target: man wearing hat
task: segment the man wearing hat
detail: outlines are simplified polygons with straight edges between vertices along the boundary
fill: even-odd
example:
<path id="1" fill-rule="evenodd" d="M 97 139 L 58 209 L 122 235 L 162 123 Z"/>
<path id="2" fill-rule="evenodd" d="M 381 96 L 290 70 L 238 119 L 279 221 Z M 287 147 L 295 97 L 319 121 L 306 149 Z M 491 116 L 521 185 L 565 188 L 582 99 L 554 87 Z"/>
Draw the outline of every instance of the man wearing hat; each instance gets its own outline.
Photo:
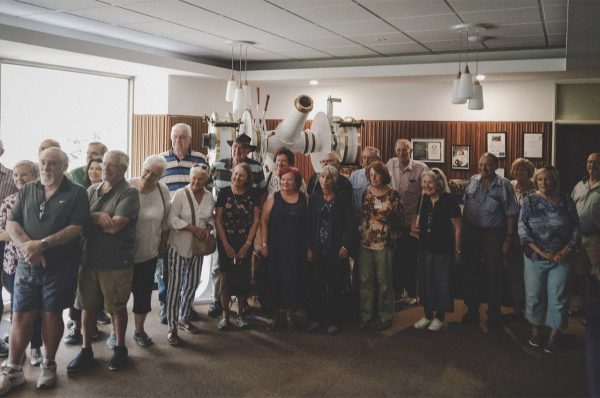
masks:
<path id="1" fill-rule="evenodd" d="M 232 170 L 239 164 L 246 163 L 250 166 L 252 177 L 252 187 L 258 190 L 261 201 L 264 200 L 266 189 L 266 182 L 262 167 L 260 163 L 248 157 L 249 153 L 255 150 L 257 146 L 251 145 L 251 138 L 245 134 L 241 134 L 234 140 L 227 140 L 232 149 L 231 157 L 219 160 L 212 165 L 212 177 L 215 189 L 215 196 L 218 197 L 219 191 L 231 185 Z M 221 316 L 222 310 L 220 300 L 220 274 L 217 256 L 213 256 L 213 260 L 211 266 L 211 284 L 213 288 L 213 302 L 209 309 L 208 314 L 213 317 Z"/>

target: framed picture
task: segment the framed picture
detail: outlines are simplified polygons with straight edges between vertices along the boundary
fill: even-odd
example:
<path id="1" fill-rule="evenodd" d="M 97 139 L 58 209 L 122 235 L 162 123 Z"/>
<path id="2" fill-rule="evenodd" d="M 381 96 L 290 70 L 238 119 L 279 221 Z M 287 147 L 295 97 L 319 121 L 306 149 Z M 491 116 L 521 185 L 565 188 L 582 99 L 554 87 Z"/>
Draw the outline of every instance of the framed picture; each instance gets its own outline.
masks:
<path id="1" fill-rule="evenodd" d="M 500 158 L 506 158 L 506 132 L 487 132 L 487 152 L 491 153 Z"/>
<path id="2" fill-rule="evenodd" d="M 534 159 L 539 159 L 543 158 L 543 133 L 524 133 L 523 142 L 523 152 L 525 158 Z"/>
<path id="3" fill-rule="evenodd" d="M 445 161 L 444 156 L 444 139 L 422 139 L 416 138 L 410 140 L 413 148 L 413 159 L 425 162 L 442 163 Z"/>
<path id="4" fill-rule="evenodd" d="M 470 145 L 452 145 L 452 169 L 463 170 L 470 170 Z"/>

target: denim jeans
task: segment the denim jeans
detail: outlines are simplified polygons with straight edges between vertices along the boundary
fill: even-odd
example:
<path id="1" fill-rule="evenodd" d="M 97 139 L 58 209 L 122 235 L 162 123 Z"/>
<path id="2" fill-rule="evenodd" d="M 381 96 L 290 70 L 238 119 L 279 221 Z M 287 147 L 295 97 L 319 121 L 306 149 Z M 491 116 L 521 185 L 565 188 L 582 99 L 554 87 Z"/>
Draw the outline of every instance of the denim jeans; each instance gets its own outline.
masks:
<path id="1" fill-rule="evenodd" d="M 559 329 L 567 325 L 568 297 L 569 299 L 567 288 L 569 269 L 568 263 L 553 263 L 547 260 L 539 261 L 530 259 L 524 255 L 524 273 L 526 297 L 526 314 L 528 321 L 534 325 L 545 325 L 553 329 Z"/>

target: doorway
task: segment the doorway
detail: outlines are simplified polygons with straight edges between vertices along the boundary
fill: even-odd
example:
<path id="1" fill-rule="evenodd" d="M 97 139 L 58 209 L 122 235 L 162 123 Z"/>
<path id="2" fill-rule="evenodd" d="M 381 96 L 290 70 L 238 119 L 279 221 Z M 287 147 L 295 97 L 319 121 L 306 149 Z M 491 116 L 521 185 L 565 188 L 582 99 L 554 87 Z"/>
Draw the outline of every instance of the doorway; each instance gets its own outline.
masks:
<path id="1" fill-rule="evenodd" d="M 556 147 L 556 152 L 555 163 L 561 179 L 561 191 L 570 193 L 574 187 L 582 178 L 586 176 L 586 160 L 589 154 L 593 152 L 600 152 L 600 123 L 596 124 L 562 124 L 556 123 L 555 127 Z"/>

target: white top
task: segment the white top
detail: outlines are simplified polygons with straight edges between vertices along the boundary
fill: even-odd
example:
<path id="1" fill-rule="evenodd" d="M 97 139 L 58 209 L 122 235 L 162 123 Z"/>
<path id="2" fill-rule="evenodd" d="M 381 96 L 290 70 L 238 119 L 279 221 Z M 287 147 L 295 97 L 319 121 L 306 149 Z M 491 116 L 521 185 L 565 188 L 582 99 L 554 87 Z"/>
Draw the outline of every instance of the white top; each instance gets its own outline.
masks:
<path id="1" fill-rule="evenodd" d="M 158 252 L 161 236 L 161 231 L 169 229 L 168 218 L 170 206 L 170 195 L 167 186 L 160 181 L 158 187 L 149 193 L 139 193 L 140 208 L 138 216 L 135 245 L 134 263 L 141 263 L 158 256 Z"/>
<path id="2" fill-rule="evenodd" d="M 186 194 L 184 190 L 189 188 L 180 188 L 175 193 L 172 200 L 169 216 L 169 225 L 171 229 L 168 244 L 174 247 L 179 256 L 187 258 L 192 258 L 192 240 L 193 236 L 191 232 L 179 230 L 192 223 L 191 208 Z M 214 212 L 215 202 L 211 193 L 205 189 L 201 203 L 197 202 L 194 194 L 190 191 L 196 215 L 196 225 L 202 228 L 206 228 L 207 224 L 212 225 L 214 231 Z"/>

